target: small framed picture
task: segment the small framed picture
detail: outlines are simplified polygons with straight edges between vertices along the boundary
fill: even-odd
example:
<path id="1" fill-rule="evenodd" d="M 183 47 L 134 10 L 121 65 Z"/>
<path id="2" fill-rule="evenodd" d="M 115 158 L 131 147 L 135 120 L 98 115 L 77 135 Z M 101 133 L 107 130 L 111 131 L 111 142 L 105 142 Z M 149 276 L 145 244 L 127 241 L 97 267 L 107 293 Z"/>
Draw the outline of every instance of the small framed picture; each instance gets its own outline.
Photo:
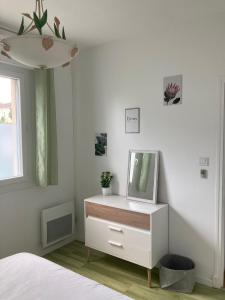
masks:
<path id="1" fill-rule="evenodd" d="M 107 156 L 107 133 L 96 133 L 95 136 L 95 156 Z"/>
<path id="2" fill-rule="evenodd" d="M 173 76 L 165 77 L 163 82 L 164 96 L 164 105 L 172 105 L 181 104 L 182 102 L 182 75 L 175 75 L 177 76 Z"/>
<path id="3" fill-rule="evenodd" d="M 125 111 L 125 133 L 140 133 L 140 108 L 126 108 Z"/>

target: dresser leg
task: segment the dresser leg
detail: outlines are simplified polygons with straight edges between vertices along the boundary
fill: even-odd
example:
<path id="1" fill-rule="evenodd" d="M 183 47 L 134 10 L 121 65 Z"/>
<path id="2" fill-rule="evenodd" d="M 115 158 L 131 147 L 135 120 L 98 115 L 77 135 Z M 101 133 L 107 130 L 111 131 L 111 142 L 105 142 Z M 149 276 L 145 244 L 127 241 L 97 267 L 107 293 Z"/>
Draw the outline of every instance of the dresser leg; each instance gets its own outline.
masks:
<path id="1" fill-rule="evenodd" d="M 91 261 L 90 260 L 90 248 L 88 246 L 87 251 L 87 262 Z"/>
<path id="2" fill-rule="evenodd" d="M 149 269 L 147 269 L 148 281 L 148 287 L 151 288 L 151 270 Z"/>

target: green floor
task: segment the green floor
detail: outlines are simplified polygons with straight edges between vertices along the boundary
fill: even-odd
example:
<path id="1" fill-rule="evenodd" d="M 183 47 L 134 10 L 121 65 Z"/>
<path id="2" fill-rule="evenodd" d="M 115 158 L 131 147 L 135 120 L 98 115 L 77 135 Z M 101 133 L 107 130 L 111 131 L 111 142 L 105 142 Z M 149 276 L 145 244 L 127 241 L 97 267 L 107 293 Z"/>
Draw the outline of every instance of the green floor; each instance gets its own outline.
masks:
<path id="1" fill-rule="evenodd" d="M 192 300 L 190 299 L 199 300 L 207 300 L 216 299 L 225 300 L 225 291 L 214 289 L 198 284 L 196 286 L 193 294 L 183 294 L 165 291 L 159 288 L 158 272 L 153 272 L 153 286 L 150 290 L 147 286 L 147 278 L 146 269 L 108 255 L 103 255 L 103 254 L 93 250 L 91 252 L 91 260 L 87 263 L 86 258 L 87 251 L 84 245 L 79 242 L 74 242 L 47 255 L 46 258 L 78 273 L 129 296 L 134 299 L 141 300 L 171 300 Z"/>

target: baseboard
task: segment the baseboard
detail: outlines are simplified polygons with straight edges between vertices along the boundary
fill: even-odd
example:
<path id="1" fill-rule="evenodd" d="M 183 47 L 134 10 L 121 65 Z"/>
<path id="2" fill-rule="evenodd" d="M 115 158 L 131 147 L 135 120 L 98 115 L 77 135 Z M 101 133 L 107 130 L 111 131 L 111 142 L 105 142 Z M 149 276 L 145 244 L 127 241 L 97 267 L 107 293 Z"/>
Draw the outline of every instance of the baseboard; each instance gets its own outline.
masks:
<path id="1" fill-rule="evenodd" d="M 69 238 L 55 244 L 47 248 L 43 249 L 42 248 L 39 254 L 40 256 L 44 256 L 47 255 L 47 254 L 52 252 L 74 241 L 75 239 L 75 237 L 73 236 Z"/>
<path id="2" fill-rule="evenodd" d="M 213 280 L 208 278 L 205 278 L 200 276 L 196 276 L 196 282 L 197 282 L 204 285 L 211 287 L 213 287 Z"/>

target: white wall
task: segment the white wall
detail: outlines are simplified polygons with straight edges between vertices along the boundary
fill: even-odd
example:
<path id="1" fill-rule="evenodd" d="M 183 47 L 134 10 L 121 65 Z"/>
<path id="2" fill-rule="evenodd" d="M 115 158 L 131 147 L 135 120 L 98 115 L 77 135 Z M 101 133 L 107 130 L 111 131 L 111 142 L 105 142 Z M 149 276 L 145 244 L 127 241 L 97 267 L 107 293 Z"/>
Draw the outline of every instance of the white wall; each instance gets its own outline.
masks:
<path id="1" fill-rule="evenodd" d="M 115 173 L 114 192 L 125 195 L 126 187 L 128 149 L 154 149 L 160 151 L 159 201 L 168 202 L 170 206 L 170 252 L 191 257 L 196 262 L 197 270 L 197 279 L 211 286 L 214 273 L 215 221 L 216 177 L 218 157 L 219 127 L 220 104 L 218 82 L 219 75 L 225 75 L 225 42 L 224 35 L 225 21 L 219 14 L 215 18 L 200 20 L 198 24 L 187 24 L 175 29 L 166 29 L 156 36 L 141 37 L 127 40 L 119 41 L 82 52 L 73 66 L 75 110 L 75 175 L 77 211 L 79 238 L 84 239 L 83 216 L 83 198 L 100 192 L 99 179 L 101 171 L 109 170 Z M 163 76 L 183 74 L 183 105 L 163 107 Z M 137 106 L 141 107 L 141 134 L 124 134 L 124 108 Z M 107 158 L 94 156 L 94 140 L 96 132 L 108 132 L 108 154 Z M 199 161 L 200 156 L 210 157 L 210 163 L 208 179 L 201 179 Z"/>
<path id="2" fill-rule="evenodd" d="M 50 207 L 66 201 L 73 200 L 74 191 L 73 160 L 73 132 L 72 109 L 72 97 L 71 72 L 71 68 L 60 68 L 55 70 L 56 106 L 57 115 L 58 141 L 59 177 L 59 185 L 46 188 L 42 188 L 34 186 L 20 188 L 13 191 L 11 187 L 0 187 L 0 258 L 21 251 L 27 251 L 39 254 L 45 253 L 41 248 L 40 221 L 40 214 L 42 209 Z M 32 75 L 31 71 L 24 71 L 26 82 L 30 87 Z M 33 118 L 30 123 L 26 124 L 28 138 L 30 135 L 30 129 L 33 125 Z M 32 141 L 29 137 L 28 142 L 29 147 L 32 147 Z M 33 97 L 28 100 L 33 102 Z M 4 66 L 0 64 L 0 70 Z M 7 68 L 16 68 L 9 66 Z"/>

